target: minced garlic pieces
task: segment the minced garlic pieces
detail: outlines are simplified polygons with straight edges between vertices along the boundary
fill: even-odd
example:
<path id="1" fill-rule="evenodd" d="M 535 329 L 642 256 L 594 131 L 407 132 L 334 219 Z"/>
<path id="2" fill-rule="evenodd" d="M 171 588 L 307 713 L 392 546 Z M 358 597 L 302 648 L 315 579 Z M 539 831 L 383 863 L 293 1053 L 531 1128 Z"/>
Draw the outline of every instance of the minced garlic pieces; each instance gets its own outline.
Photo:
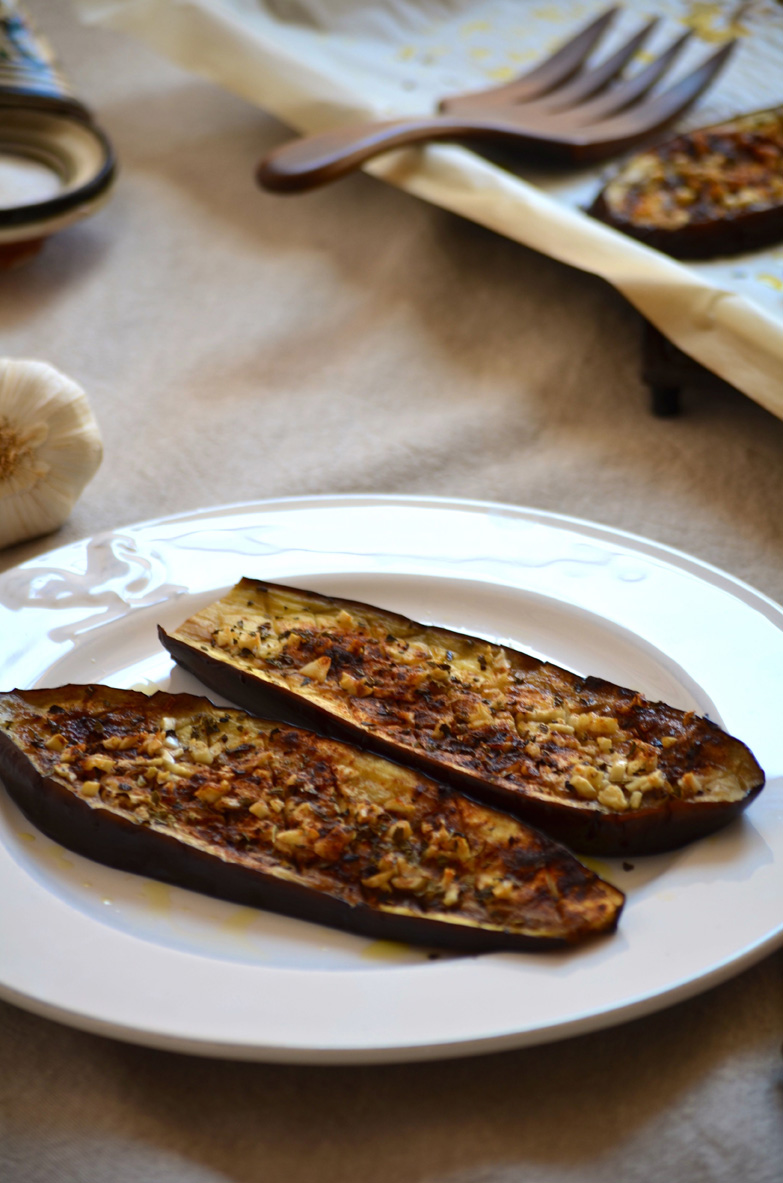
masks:
<path id="1" fill-rule="evenodd" d="M 622 720 L 595 699 L 582 699 L 554 669 L 550 675 L 514 665 L 513 655 L 491 642 L 441 632 L 351 605 L 347 608 L 303 594 L 261 586 L 238 589 L 221 606 L 212 641 L 248 662 L 269 660 L 269 676 L 313 697 L 339 698 L 360 721 L 366 720 L 383 735 L 387 717 L 392 738 L 401 733 L 403 743 L 442 753 L 480 774 L 486 762 L 490 773 L 513 782 L 517 776 L 538 782 L 544 792 L 594 809 L 620 813 L 646 808 L 665 797 L 712 796 L 729 801 L 742 796 L 742 788 L 730 778 L 707 785 L 692 773 L 668 779 L 658 760 L 671 763 L 681 736 L 664 734 L 657 743 L 645 742 L 623 729 Z M 399 679 L 399 699 L 395 698 L 397 682 L 383 680 L 386 661 Z M 381 699 L 386 714 L 361 699 Z M 363 660 L 365 642 L 373 645 L 372 660 Z M 346 662 L 346 651 L 356 658 Z"/>
<path id="2" fill-rule="evenodd" d="M 613 784 L 621 784 L 629 779 L 627 767 L 628 762 L 624 757 L 617 756 L 612 762 L 607 774 L 608 780 Z"/>
<path id="3" fill-rule="evenodd" d="M 216 708 L 215 715 L 163 719 L 133 734 L 97 739 L 98 751 L 69 744 L 56 721 L 49 721 L 53 732 L 43 746 L 56 774 L 70 781 L 83 800 L 130 814 L 136 823 L 213 830 L 212 811 L 227 818 L 229 840 L 250 853 L 274 852 L 292 874 L 314 862 L 323 870 L 339 863 L 346 853 L 353 852 L 348 868 L 360 857 L 366 865 L 356 884 L 366 892 L 381 895 L 384 905 L 397 906 L 400 897 L 415 897 L 423 910 L 441 911 L 461 906 L 499 911 L 502 920 L 523 890 L 503 856 L 508 835 L 497 832 L 497 821 L 464 832 L 462 816 L 420 796 L 423 787 L 417 775 L 364 753 L 352 752 L 334 761 L 320 793 L 310 798 L 309 765 L 297 763 L 296 745 L 277 744 L 264 726 L 240 721 Z M 238 748 L 243 754 L 238 767 L 227 763 L 226 756 Z M 508 820 L 512 838 L 515 824 Z"/>
<path id="4" fill-rule="evenodd" d="M 654 749 L 643 751 L 629 758 L 597 744 L 593 763 L 579 762 L 572 765 L 568 774 L 567 786 L 581 801 L 594 801 L 603 808 L 616 812 L 639 809 L 643 804 L 645 794 L 654 792 L 672 795 L 675 791 L 657 766 L 658 756 Z M 678 786 L 683 796 L 690 795 L 698 791 L 695 782 L 683 779 Z"/>
<path id="5" fill-rule="evenodd" d="M 572 774 L 569 780 L 570 786 L 574 789 L 578 796 L 584 800 L 595 800 L 598 796 L 598 792 L 595 786 L 586 778 L 578 774 Z"/>
<path id="6" fill-rule="evenodd" d="M 196 763 L 211 766 L 215 758 L 219 753 L 219 745 L 213 745 L 211 748 L 205 741 L 199 740 L 193 740 L 189 743 L 187 752 L 189 759 Z"/>
<path id="7" fill-rule="evenodd" d="M 573 726 L 576 733 L 591 736 L 611 737 L 620 731 L 618 720 L 611 716 L 598 715 L 593 713 L 570 715 L 568 722 Z"/>
<path id="8" fill-rule="evenodd" d="M 353 697 L 367 697 L 372 694 L 372 689 L 364 678 L 356 678 L 344 671 L 340 677 L 339 684 L 340 688 L 346 693 Z"/>
<path id="9" fill-rule="evenodd" d="M 610 810 L 620 812 L 624 811 L 629 807 L 629 802 L 620 786 L 607 784 L 598 794 L 598 800 L 601 805 Z"/>
<path id="10" fill-rule="evenodd" d="M 325 683 L 331 664 L 331 659 L 325 655 L 311 661 L 298 669 L 300 676 L 308 678 L 318 683 Z"/>

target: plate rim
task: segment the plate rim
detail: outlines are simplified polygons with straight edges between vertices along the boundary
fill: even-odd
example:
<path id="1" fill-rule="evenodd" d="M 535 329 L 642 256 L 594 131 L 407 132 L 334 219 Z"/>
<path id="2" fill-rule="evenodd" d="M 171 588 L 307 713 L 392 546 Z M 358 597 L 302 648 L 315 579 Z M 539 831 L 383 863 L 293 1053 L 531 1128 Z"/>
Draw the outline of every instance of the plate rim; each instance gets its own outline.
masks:
<path id="1" fill-rule="evenodd" d="M 207 515 L 327 506 L 333 502 L 337 506 L 355 504 L 392 504 L 417 508 L 429 507 L 483 511 L 498 511 L 531 520 L 535 520 L 573 526 L 596 537 L 614 538 L 632 543 L 634 548 L 654 557 L 674 558 L 683 569 L 703 570 L 717 577 L 731 587 L 740 589 L 750 597 L 774 612 L 783 621 L 783 604 L 746 581 L 723 568 L 677 547 L 625 529 L 578 516 L 509 502 L 422 494 L 368 493 L 346 493 L 342 494 L 308 494 L 286 497 L 244 500 L 200 507 L 128 522 L 111 529 L 101 530 L 44 550 L 0 572 L 0 583 L 8 573 L 33 566 L 46 557 L 92 542 L 102 541 L 125 531 L 141 531 Z"/>

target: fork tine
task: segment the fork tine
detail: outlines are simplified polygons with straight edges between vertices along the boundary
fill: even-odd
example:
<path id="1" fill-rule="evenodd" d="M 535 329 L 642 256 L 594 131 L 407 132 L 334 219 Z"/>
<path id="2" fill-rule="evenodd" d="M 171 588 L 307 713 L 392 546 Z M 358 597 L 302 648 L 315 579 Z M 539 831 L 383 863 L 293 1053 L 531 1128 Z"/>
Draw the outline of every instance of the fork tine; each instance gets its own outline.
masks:
<path id="1" fill-rule="evenodd" d="M 575 79 L 561 88 L 551 93 L 542 101 L 541 105 L 552 111 L 566 110 L 604 89 L 608 84 L 624 67 L 640 48 L 659 22 L 660 18 L 655 17 L 604 61 L 595 67 L 577 75 Z"/>
<path id="2" fill-rule="evenodd" d="M 591 149 L 605 148 L 611 143 L 617 151 L 635 142 L 642 137 L 662 128 L 687 109 L 709 85 L 737 46 L 736 40 L 728 43 L 689 74 L 661 94 L 618 115 L 581 128 L 579 134 L 589 137 Z"/>
<path id="3" fill-rule="evenodd" d="M 596 88 L 607 86 L 652 28 L 653 21 L 602 64 L 561 89 L 556 97 L 562 104 L 564 90 L 574 106 L 555 108 L 544 100 L 524 103 L 518 98 L 525 79 L 490 92 L 461 98 L 459 110 L 454 113 L 345 126 L 295 141 L 276 150 L 259 165 L 257 176 L 262 186 L 273 191 L 299 192 L 342 176 L 383 151 L 429 140 L 496 139 L 576 165 L 597 161 L 629 148 L 678 117 L 711 83 L 737 45 L 736 40 L 725 45 L 702 64 L 663 93 L 635 102 L 666 71 L 687 38 L 682 37 L 651 65 L 580 107 L 575 94 L 596 95 Z M 605 26 L 613 14 L 608 12 L 600 20 Z M 584 120 L 584 108 L 590 110 L 590 119 Z"/>
<path id="4" fill-rule="evenodd" d="M 439 105 L 439 111 L 446 113 L 457 113 L 463 106 L 475 109 L 479 102 L 487 106 L 532 100 L 544 95 L 573 76 L 602 36 L 619 11 L 619 7 L 612 7 L 604 12 L 573 38 L 540 64 L 508 84 L 489 90 L 480 91 L 444 99 Z"/>
<path id="5" fill-rule="evenodd" d="M 583 104 L 578 111 L 569 111 L 569 117 L 576 115 L 586 123 L 605 118 L 630 106 L 645 95 L 668 70 L 684 47 L 693 38 L 693 32 L 689 30 L 679 38 L 653 61 L 632 77 Z"/>

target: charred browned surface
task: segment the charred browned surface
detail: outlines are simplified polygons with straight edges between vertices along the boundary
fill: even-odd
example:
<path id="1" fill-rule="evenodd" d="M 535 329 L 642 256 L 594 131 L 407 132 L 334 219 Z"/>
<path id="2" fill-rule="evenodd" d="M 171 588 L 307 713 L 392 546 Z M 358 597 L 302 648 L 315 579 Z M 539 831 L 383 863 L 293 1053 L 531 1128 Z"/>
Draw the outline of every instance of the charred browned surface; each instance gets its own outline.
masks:
<path id="1" fill-rule="evenodd" d="M 783 239 L 783 107 L 753 114 L 676 137 L 627 161 L 598 197 L 590 213 L 628 234 L 670 254 L 685 258 L 704 258 L 753 249 Z"/>
<path id="2" fill-rule="evenodd" d="M 615 927 L 623 895 L 576 861 L 568 851 L 513 818 L 480 805 L 418 774 L 381 758 L 297 728 L 259 720 L 190 695 L 143 694 L 100 687 L 71 686 L 56 690 L 18 691 L 0 697 L 0 772 L 11 794 L 32 820 L 59 842 L 103 862 L 229 898 L 381 936 L 474 949 L 545 947 L 579 940 Z"/>
<path id="3" fill-rule="evenodd" d="M 763 774 L 746 747 L 703 718 L 646 699 L 636 692 L 591 677 L 583 678 L 512 649 L 412 621 L 367 605 L 245 579 L 231 593 L 162 638 L 175 657 L 205 681 L 252 710 L 274 702 L 314 724 L 442 776 L 468 790 L 510 808 L 578 849 L 615 853 L 671 848 L 729 821 L 763 785 Z"/>

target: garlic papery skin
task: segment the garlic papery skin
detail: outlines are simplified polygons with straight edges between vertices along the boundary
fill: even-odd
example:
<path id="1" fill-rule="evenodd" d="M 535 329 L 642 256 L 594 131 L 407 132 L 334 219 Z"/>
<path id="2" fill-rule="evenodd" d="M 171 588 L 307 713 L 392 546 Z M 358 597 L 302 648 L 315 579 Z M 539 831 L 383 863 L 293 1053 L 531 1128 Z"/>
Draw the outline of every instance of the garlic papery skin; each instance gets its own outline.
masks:
<path id="1" fill-rule="evenodd" d="M 77 384 L 50 365 L 37 361 L 0 358 L 0 548 L 42 535 L 56 529 L 66 520 L 83 489 L 99 467 L 103 451 L 100 433 L 85 393 Z"/>

